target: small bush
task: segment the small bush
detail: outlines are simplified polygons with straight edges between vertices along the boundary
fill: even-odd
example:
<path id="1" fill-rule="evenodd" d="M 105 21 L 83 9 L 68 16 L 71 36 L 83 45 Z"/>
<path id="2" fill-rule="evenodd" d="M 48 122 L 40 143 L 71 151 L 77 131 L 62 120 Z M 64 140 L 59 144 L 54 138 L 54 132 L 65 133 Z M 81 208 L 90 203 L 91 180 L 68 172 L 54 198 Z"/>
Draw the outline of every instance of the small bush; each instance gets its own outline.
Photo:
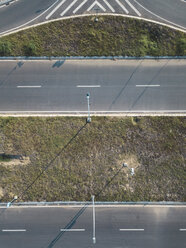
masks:
<path id="1" fill-rule="evenodd" d="M 0 56 L 7 56 L 11 55 L 11 43 L 8 41 L 0 41 Z"/>
<path id="2" fill-rule="evenodd" d="M 24 47 L 24 51 L 26 56 L 35 56 L 37 53 L 36 49 L 37 50 L 35 43 L 32 41 L 31 41 L 26 45 Z"/>

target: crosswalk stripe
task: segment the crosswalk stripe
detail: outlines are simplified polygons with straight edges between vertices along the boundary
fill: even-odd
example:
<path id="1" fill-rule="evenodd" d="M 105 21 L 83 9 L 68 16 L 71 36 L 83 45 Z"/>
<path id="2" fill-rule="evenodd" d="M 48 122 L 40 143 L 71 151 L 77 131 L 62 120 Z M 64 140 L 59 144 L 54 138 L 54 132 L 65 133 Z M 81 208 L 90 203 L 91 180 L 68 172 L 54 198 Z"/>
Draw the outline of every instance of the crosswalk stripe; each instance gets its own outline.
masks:
<path id="1" fill-rule="evenodd" d="M 66 0 L 62 0 L 53 10 L 53 11 L 50 12 L 46 17 L 46 19 L 49 19 L 57 10 L 59 8 L 66 2 Z"/>
<path id="2" fill-rule="evenodd" d="M 103 0 L 105 4 L 109 7 L 112 12 L 116 12 L 115 11 L 111 5 L 106 1 L 108 0 Z"/>
<path id="3" fill-rule="evenodd" d="M 141 14 L 131 3 L 127 0 L 125 0 L 129 6 L 133 9 L 138 16 L 141 16 Z"/>
<path id="4" fill-rule="evenodd" d="M 73 12 L 74 14 L 85 4 L 88 0 L 84 0 Z"/>
<path id="5" fill-rule="evenodd" d="M 92 5 L 86 10 L 89 11 L 96 5 L 98 5 L 105 13 L 106 9 L 97 1 L 94 1 Z"/>
<path id="6" fill-rule="evenodd" d="M 62 17 L 75 3 L 79 0 L 74 0 L 61 14 Z"/>
<path id="7" fill-rule="evenodd" d="M 127 13 L 125 14 L 129 14 L 129 12 L 125 7 L 119 0 L 115 0 L 120 7 Z"/>

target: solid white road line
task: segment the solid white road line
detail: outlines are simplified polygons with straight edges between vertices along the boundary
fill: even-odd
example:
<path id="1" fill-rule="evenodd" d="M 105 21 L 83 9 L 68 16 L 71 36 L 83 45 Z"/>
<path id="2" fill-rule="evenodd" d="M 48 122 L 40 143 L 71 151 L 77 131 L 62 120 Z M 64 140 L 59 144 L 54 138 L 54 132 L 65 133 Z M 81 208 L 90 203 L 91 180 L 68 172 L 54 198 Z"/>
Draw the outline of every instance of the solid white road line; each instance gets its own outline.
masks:
<path id="1" fill-rule="evenodd" d="M 78 232 L 85 231 L 85 229 L 60 229 L 60 231 L 64 231 L 67 232 L 65 231 L 70 232 Z"/>
<path id="2" fill-rule="evenodd" d="M 144 110 L 136 110 L 130 111 L 132 110 L 120 111 L 109 111 L 102 110 L 98 111 L 90 111 L 90 113 L 94 114 L 98 113 L 99 114 L 103 113 L 102 114 L 112 113 L 114 114 L 116 113 L 120 114 L 124 113 L 128 114 L 129 113 L 138 113 L 151 114 L 164 113 L 162 114 L 169 113 L 186 113 L 186 110 L 148 110 L 150 111 Z M 86 111 L 77 110 L 71 111 L 57 111 L 49 110 L 45 111 L 41 110 L 41 111 L 36 110 L 38 111 L 31 110 L 33 111 L 28 110 L 26 111 L 0 111 L 0 114 L 4 114 L 8 113 L 10 114 L 19 113 L 17 114 L 26 113 L 37 113 L 35 114 L 44 113 L 62 113 L 73 113 L 85 114 L 88 112 Z"/>
<path id="3" fill-rule="evenodd" d="M 179 229 L 179 231 L 186 231 L 186 229 Z"/>
<path id="4" fill-rule="evenodd" d="M 129 6 L 133 9 L 138 16 L 141 16 L 141 14 L 131 3 L 127 0 L 125 0 Z"/>
<path id="5" fill-rule="evenodd" d="M 73 12 L 74 14 L 85 4 L 88 0 L 84 0 Z"/>
<path id="6" fill-rule="evenodd" d="M 78 85 L 75 87 L 82 88 L 98 88 L 102 86 L 98 85 Z"/>
<path id="7" fill-rule="evenodd" d="M 120 7 L 124 10 L 127 15 L 129 12 L 125 7 L 119 0 L 115 0 Z"/>
<path id="8" fill-rule="evenodd" d="M 2 229 L 2 232 L 26 232 L 26 229 Z"/>
<path id="9" fill-rule="evenodd" d="M 63 0 L 53 9 L 54 10 L 50 12 L 46 17 L 47 21 L 57 10 L 57 9 L 61 7 L 66 1 L 67 0 Z"/>
<path id="10" fill-rule="evenodd" d="M 136 87 L 160 87 L 160 85 L 136 85 Z"/>
<path id="11" fill-rule="evenodd" d="M 109 7 L 112 12 L 116 12 L 115 11 L 111 5 L 106 1 L 108 0 L 103 0 L 105 4 Z"/>
<path id="12" fill-rule="evenodd" d="M 64 11 L 59 15 L 63 16 L 75 3 L 79 0 L 74 0 Z"/>
<path id="13" fill-rule="evenodd" d="M 41 88 L 43 86 L 38 85 L 40 86 L 17 86 L 17 88 Z"/>
<path id="14" fill-rule="evenodd" d="M 98 5 L 105 13 L 106 9 L 97 1 L 94 1 L 92 5 L 86 10 L 89 11 L 96 5 Z"/>
<path id="15" fill-rule="evenodd" d="M 118 229 L 121 231 L 144 231 L 144 229 Z"/>

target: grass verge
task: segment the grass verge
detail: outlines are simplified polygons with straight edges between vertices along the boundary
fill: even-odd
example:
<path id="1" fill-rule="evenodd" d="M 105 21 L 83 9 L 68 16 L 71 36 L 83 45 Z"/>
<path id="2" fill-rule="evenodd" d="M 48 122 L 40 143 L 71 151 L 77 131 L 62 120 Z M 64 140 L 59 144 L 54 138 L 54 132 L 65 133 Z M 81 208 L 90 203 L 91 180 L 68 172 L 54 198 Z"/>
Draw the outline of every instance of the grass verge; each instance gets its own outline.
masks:
<path id="1" fill-rule="evenodd" d="M 85 17 L 63 20 L 50 23 L 33 28 L 0 38 L 0 56 L 138 56 L 165 56 L 186 55 L 186 34 L 163 26 L 145 21 L 115 16 L 100 16 L 98 22 L 94 21 L 95 17 L 88 16 L 90 17 Z"/>
<path id="2" fill-rule="evenodd" d="M 107 201 L 186 201 L 184 192 L 186 179 L 185 139 L 186 121 L 184 117 L 125 117 L 121 118 L 107 117 L 93 117 L 91 123 L 84 126 L 85 122 L 84 118 L 61 117 L 51 118 L 36 118 L 32 117 L 24 118 L 6 118 L 0 118 L 0 153 L 2 153 L 28 158 L 26 163 L 22 162 L 13 164 L 10 164 L 0 160 L 0 201 L 7 201 L 11 199 L 13 195 L 19 195 L 56 156 L 56 159 L 50 165 L 48 169 L 33 185 L 22 197 L 23 201 L 90 200 L 90 196 L 93 194 L 97 196 L 96 200 Z M 124 162 L 128 164 L 129 168 L 135 168 L 135 175 L 131 176 L 128 168 L 121 168 Z M 80 129 L 82 130 L 76 135 Z M 68 145 L 63 149 L 66 144 Z"/>

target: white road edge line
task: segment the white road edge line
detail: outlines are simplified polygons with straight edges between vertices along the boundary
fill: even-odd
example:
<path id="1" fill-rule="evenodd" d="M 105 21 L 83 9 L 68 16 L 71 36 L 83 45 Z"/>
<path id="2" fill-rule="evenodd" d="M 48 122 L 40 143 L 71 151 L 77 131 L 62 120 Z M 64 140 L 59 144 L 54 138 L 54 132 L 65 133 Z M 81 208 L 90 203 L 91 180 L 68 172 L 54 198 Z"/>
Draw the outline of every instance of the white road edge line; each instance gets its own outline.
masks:
<path id="1" fill-rule="evenodd" d="M 79 0 L 75 0 L 60 14 L 60 16 L 64 16 L 65 13 Z"/>
<path id="2" fill-rule="evenodd" d="M 179 231 L 186 231 L 186 229 L 179 229 Z"/>
<path id="3" fill-rule="evenodd" d="M 38 85 L 40 86 L 17 86 L 17 88 L 41 88 L 43 86 Z"/>
<path id="4" fill-rule="evenodd" d="M 51 6 L 42 13 L 31 20 L 17 27 L 4 31 L 0 33 L 0 37 L 2 35 L 13 31 L 16 30 L 16 31 L 30 23 L 37 19 L 43 15 L 48 11 L 50 10 L 48 9 L 50 9 L 60 0 L 56 0 Z"/>
<path id="5" fill-rule="evenodd" d="M 118 229 L 121 231 L 144 231 L 144 229 Z"/>
<path id="6" fill-rule="evenodd" d="M 88 0 L 84 0 L 73 12 L 74 15 Z"/>
<path id="7" fill-rule="evenodd" d="M 66 2 L 66 0 L 62 0 L 51 12 L 47 15 L 45 19 L 47 19 L 48 20 L 57 10 L 59 8 Z"/>
<path id="8" fill-rule="evenodd" d="M 98 85 L 78 85 L 75 87 L 80 88 L 98 88 L 102 86 Z"/>
<path id="9" fill-rule="evenodd" d="M 136 87 L 160 87 L 160 85 L 136 85 Z"/>
<path id="10" fill-rule="evenodd" d="M 78 232 L 85 231 L 85 229 L 60 229 L 60 231 L 64 231 L 67 232 L 65 231 L 70 232 Z"/>
<path id="11" fill-rule="evenodd" d="M 120 7 L 127 13 L 125 14 L 129 14 L 129 12 L 125 7 L 119 0 L 115 0 Z"/>
<path id="12" fill-rule="evenodd" d="M 26 229 L 2 229 L 2 232 L 26 232 Z"/>
<path id="13" fill-rule="evenodd" d="M 96 5 L 98 5 L 105 13 L 106 9 L 97 1 L 94 1 L 92 5 L 86 10 L 89 11 Z"/>
<path id="14" fill-rule="evenodd" d="M 141 14 L 131 3 L 127 0 L 125 0 L 129 6 L 133 9 L 138 16 L 141 16 Z"/>
<path id="15" fill-rule="evenodd" d="M 179 25 L 164 18 L 154 13 L 148 9 L 146 8 L 136 0 L 132 0 L 135 2 L 141 7 L 148 12 L 153 15 L 164 21 L 174 25 L 175 26 L 176 26 L 184 30 L 186 30 L 186 27 Z"/>

